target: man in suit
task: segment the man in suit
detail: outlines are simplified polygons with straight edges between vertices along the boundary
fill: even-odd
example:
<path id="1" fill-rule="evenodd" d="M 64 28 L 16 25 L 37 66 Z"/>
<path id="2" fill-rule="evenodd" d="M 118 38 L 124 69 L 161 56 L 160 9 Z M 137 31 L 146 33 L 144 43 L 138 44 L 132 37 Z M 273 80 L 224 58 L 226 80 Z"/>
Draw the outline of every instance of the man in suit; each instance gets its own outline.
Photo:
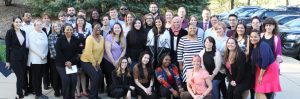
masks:
<path id="1" fill-rule="evenodd" d="M 212 27 L 212 25 L 210 21 L 210 15 L 211 17 L 210 9 L 206 8 L 205 7 L 202 11 L 202 22 L 201 20 L 198 24 L 198 28 L 199 26 L 201 28 L 205 31 L 210 28 Z"/>

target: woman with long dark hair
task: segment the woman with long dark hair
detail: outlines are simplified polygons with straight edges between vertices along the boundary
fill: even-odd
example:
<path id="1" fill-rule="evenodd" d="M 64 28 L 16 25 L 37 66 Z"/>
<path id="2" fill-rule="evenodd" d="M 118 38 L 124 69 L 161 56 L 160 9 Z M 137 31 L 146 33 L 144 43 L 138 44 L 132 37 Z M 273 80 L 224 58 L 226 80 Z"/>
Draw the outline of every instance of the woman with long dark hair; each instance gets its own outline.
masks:
<path id="1" fill-rule="evenodd" d="M 150 52 L 151 58 L 150 62 L 153 67 L 151 68 L 156 68 L 158 65 L 159 58 L 161 57 L 162 53 L 170 51 L 171 45 L 171 36 L 168 30 L 166 30 L 165 26 L 165 22 L 163 18 L 159 16 L 158 15 L 155 19 L 155 25 L 148 33 L 147 39 L 147 43 L 146 45 L 149 52 Z"/>
<path id="2" fill-rule="evenodd" d="M 138 96 L 138 99 L 155 99 L 156 97 L 156 93 L 154 93 L 153 86 L 154 83 L 153 70 L 151 66 L 150 58 L 150 54 L 147 52 L 142 52 L 140 56 L 139 61 L 134 67 L 133 72 L 134 81 L 136 85 L 136 92 Z"/>
<path id="3" fill-rule="evenodd" d="M 28 50 L 26 47 L 26 38 L 25 31 L 21 30 L 20 27 L 21 27 L 22 19 L 19 17 L 13 17 L 13 22 L 10 29 L 7 32 L 5 37 L 6 49 L 6 67 L 9 68 L 11 67 L 13 70 L 15 74 L 17 79 L 16 83 L 17 93 L 18 96 L 14 97 L 17 99 L 22 99 L 24 98 L 24 94 L 22 90 L 25 79 L 24 77 L 26 69 L 26 64 L 28 56 Z"/>
<path id="4" fill-rule="evenodd" d="M 139 53 L 137 52 L 142 52 L 146 50 L 147 34 L 144 29 L 143 26 L 142 21 L 140 19 L 136 19 L 133 23 L 131 27 L 132 27 L 128 34 L 126 38 L 127 48 L 125 56 L 129 57 L 128 58 L 128 61 L 130 65 L 130 70 L 132 71 L 134 66 L 139 60 Z"/>
<path id="5" fill-rule="evenodd" d="M 279 80 L 279 73 L 278 68 L 279 70 L 279 65 L 274 56 L 272 49 L 268 43 L 260 38 L 260 35 L 258 31 L 252 31 L 250 35 L 250 42 L 251 42 L 250 46 L 250 50 L 252 70 L 255 75 L 255 87 L 254 87 L 256 94 L 256 98 L 259 99 L 273 99 L 274 97 L 274 92 L 280 92 L 281 90 L 281 88 Z"/>

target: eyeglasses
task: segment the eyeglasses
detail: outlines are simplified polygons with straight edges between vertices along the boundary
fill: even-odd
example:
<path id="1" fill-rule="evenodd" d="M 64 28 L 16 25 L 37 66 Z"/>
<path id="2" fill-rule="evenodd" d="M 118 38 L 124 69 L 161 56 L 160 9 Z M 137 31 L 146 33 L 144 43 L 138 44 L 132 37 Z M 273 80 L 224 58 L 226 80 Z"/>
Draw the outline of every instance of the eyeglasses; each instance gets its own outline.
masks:
<path id="1" fill-rule="evenodd" d="M 122 8 L 119 10 L 129 10 L 126 8 Z"/>

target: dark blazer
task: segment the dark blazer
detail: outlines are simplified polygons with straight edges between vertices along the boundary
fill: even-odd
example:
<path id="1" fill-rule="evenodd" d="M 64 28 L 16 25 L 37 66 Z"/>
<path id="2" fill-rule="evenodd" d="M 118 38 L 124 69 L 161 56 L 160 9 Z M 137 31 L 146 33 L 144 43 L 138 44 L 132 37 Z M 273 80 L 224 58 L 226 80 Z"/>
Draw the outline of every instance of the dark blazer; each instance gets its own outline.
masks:
<path id="1" fill-rule="evenodd" d="M 47 33 L 45 26 L 44 28 L 41 29 L 46 33 L 47 37 L 49 37 L 49 36 L 52 32 L 52 24 L 50 27 L 50 30 L 48 34 Z"/>
<path id="2" fill-rule="evenodd" d="M 121 88 L 125 90 L 131 90 L 130 87 L 131 86 L 133 86 L 133 80 L 132 76 L 127 76 L 127 74 L 125 75 L 121 75 L 121 77 L 118 77 L 116 73 L 116 70 L 115 70 L 113 71 L 112 72 L 112 76 L 111 74 L 112 78 L 112 86 L 111 84 L 110 88 L 112 92 L 114 90 L 112 89 Z"/>
<path id="3" fill-rule="evenodd" d="M 16 34 L 16 31 L 13 29 L 9 29 L 7 32 L 5 39 L 6 45 L 6 61 L 9 62 L 14 62 L 16 61 L 23 60 L 27 61 L 28 55 L 28 49 L 26 47 L 26 38 L 25 31 L 21 30 L 21 32 L 24 38 L 24 41 L 22 45 L 20 43 Z"/>
<path id="4" fill-rule="evenodd" d="M 197 24 L 197 27 L 199 27 L 204 30 L 203 27 L 203 21 L 199 21 Z M 212 27 L 212 25 L 210 21 L 209 21 L 208 25 L 209 23 L 209 27 L 207 29 Z"/>
<path id="5" fill-rule="evenodd" d="M 177 42 L 176 43 L 177 45 L 176 45 L 178 48 L 178 44 L 180 39 L 180 38 L 188 34 L 188 33 L 185 29 L 181 28 L 181 30 L 180 30 L 178 35 L 176 36 L 178 37 L 177 40 L 178 41 L 174 41 L 174 36 L 175 36 L 171 28 L 170 27 L 169 32 L 171 36 L 171 53 L 170 54 L 172 58 L 172 63 L 176 64 L 174 65 L 179 65 L 175 63 L 177 63 L 177 51 L 172 50 L 174 49 L 178 49 L 176 48 L 174 48 L 174 42 Z"/>
<path id="6" fill-rule="evenodd" d="M 76 65 L 78 62 L 79 57 L 78 56 L 80 50 L 79 46 L 80 42 L 79 39 L 73 36 L 71 38 L 70 44 L 67 40 L 66 36 L 61 36 L 57 41 L 55 46 L 56 54 L 56 64 L 59 66 L 66 66 L 63 64 L 67 61 L 69 61 L 73 64 Z"/>
<path id="7" fill-rule="evenodd" d="M 250 76 L 250 70 L 249 72 L 250 67 L 248 70 L 247 66 L 248 68 L 249 66 L 246 65 L 246 56 L 244 52 L 240 51 L 237 53 L 239 54 L 237 60 L 234 60 L 236 61 L 232 64 L 231 65 L 231 70 L 232 74 L 229 73 L 228 69 L 226 70 L 227 72 L 227 76 L 229 80 L 230 81 L 234 81 L 238 84 L 245 83 L 249 83 L 248 79 L 250 79 L 249 74 Z"/>

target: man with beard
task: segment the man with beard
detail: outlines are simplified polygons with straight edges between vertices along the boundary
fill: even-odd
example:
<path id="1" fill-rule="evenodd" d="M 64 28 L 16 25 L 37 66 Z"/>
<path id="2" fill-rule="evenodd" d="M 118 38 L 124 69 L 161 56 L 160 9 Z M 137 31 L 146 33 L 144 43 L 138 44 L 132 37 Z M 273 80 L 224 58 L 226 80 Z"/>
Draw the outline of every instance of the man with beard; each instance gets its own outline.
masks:
<path id="1" fill-rule="evenodd" d="M 31 13 L 27 12 L 26 11 L 23 15 L 23 22 L 21 28 L 21 29 L 25 31 L 26 35 L 26 45 L 27 49 L 29 47 L 28 44 L 29 46 L 28 41 L 28 34 L 34 30 L 34 24 L 30 21 L 32 21 Z M 27 66 L 26 68 L 25 75 L 24 74 L 25 79 L 23 89 L 25 90 L 25 94 L 23 95 L 27 96 L 32 93 L 33 93 L 32 77 L 31 69 L 32 68 Z"/>
<path id="2" fill-rule="evenodd" d="M 68 7 L 67 10 L 67 14 L 68 18 L 66 19 L 68 20 L 70 24 L 75 24 L 76 22 L 76 12 L 75 8 L 71 6 L 72 7 Z"/>

